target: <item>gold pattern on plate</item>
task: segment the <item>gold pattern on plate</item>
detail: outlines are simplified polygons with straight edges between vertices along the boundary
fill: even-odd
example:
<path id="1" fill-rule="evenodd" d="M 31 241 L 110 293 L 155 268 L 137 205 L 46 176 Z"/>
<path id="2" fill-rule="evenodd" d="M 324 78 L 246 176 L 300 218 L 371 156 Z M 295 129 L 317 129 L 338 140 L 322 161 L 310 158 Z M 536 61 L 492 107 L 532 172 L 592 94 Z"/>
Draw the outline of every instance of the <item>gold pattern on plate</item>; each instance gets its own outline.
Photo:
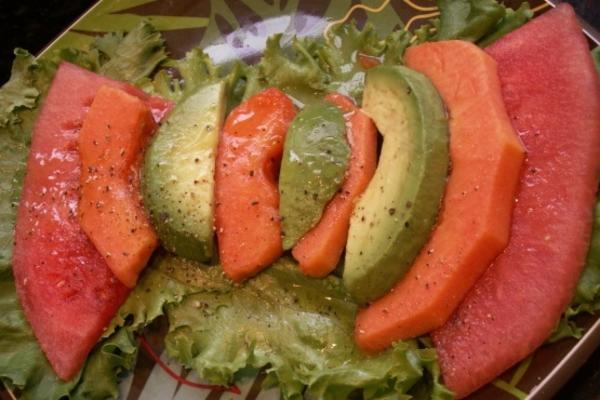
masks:
<path id="1" fill-rule="evenodd" d="M 4 388 L 8 394 L 11 399 L 13 400 L 17 400 L 16 396 L 15 395 L 11 389 L 6 382 L 2 381 Z"/>
<path id="2" fill-rule="evenodd" d="M 416 10 L 424 12 L 432 12 L 437 10 L 439 9 L 435 6 L 422 6 L 413 2 L 412 0 L 403 0 L 405 4 Z"/>
<path id="3" fill-rule="evenodd" d="M 384 0 L 379 7 L 372 7 L 362 4 L 356 4 L 351 7 L 342 18 L 330 22 L 325 28 L 323 32 L 323 36 L 328 43 L 330 43 L 330 37 L 329 33 L 334 26 L 345 23 L 350 17 L 354 11 L 361 9 L 373 13 L 378 13 L 384 10 L 389 4 L 391 0 Z M 425 14 L 416 15 L 409 19 L 404 28 L 404 30 L 408 30 L 413 23 L 418 20 L 439 16 L 439 12 L 437 6 L 423 6 L 416 3 L 412 0 L 401 0 L 406 4 L 413 9 L 427 13 Z"/>
<path id="4" fill-rule="evenodd" d="M 536 13 L 550 7 L 550 4 L 546 2 L 543 3 L 531 9 L 532 12 Z"/>
<path id="5" fill-rule="evenodd" d="M 355 10 L 362 9 L 374 13 L 378 13 L 382 11 L 390 2 L 390 0 L 383 0 L 382 4 L 379 7 L 375 8 L 362 4 L 357 4 L 351 7 L 343 17 L 337 20 L 330 22 L 323 31 L 323 35 L 328 43 L 330 43 L 329 33 L 333 26 L 344 23 L 351 15 Z"/>

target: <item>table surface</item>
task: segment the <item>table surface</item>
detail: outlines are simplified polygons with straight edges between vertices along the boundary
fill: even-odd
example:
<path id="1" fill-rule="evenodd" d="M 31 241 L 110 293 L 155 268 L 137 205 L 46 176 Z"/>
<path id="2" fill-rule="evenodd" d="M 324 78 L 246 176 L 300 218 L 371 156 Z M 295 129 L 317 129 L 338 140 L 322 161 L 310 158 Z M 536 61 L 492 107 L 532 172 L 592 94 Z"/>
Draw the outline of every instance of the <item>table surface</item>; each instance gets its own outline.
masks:
<path id="1" fill-rule="evenodd" d="M 21 0 L 16 2 L 0 0 L 0 82 L 5 82 L 8 78 L 13 57 L 12 52 L 14 47 L 22 47 L 33 53 L 37 53 L 88 8 L 96 2 L 92 0 L 46 0 L 42 2 L 38 0 Z M 594 352 L 583 366 L 557 395 L 556 399 L 588 400 L 600 398 L 600 348 Z M 574 5 L 579 15 L 583 16 L 593 26 L 600 30 L 600 0 L 571 0 L 567 2 Z"/>

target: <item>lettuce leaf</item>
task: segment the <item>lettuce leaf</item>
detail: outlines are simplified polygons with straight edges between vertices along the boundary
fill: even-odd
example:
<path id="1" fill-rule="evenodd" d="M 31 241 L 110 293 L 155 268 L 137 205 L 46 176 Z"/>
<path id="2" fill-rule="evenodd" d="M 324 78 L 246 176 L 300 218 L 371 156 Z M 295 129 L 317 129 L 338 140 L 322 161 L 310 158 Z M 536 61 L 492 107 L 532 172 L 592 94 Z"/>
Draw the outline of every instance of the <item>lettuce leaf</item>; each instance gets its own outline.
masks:
<path id="1" fill-rule="evenodd" d="M 434 39 L 441 40 L 460 39 L 475 42 L 484 47 L 527 22 L 534 15 L 525 1 L 516 11 L 506 7 L 495 0 L 437 0 L 437 4 L 440 11 L 440 22 Z"/>
<path id="2" fill-rule="evenodd" d="M 583 333 L 583 329 L 576 324 L 573 319 L 579 312 L 574 308 L 571 305 L 563 314 L 557 325 L 545 343 L 551 344 L 566 338 L 571 338 L 580 339 Z"/>
<path id="3" fill-rule="evenodd" d="M 101 342 L 88 358 L 82 374 L 77 385 L 68 397 L 72 399 L 84 400 L 89 399 L 96 399 L 100 400 L 112 398 L 115 399 L 119 397 L 119 391 L 118 378 L 126 371 L 132 370 L 136 364 L 138 351 L 138 344 L 133 335 L 128 329 L 120 329 L 109 338 Z"/>
<path id="4" fill-rule="evenodd" d="M 135 84 L 143 78 L 149 76 L 167 56 L 162 36 L 154 27 L 147 22 L 143 22 L 125 35 L 119 33 L 106 35 L 92 43 L 92 50 L 97 49 L 101 55 L 101 65 L 98 72 L 103 75 L 119 80 L 130 82 Z"/>
<path id="5" fill-rule="evenodd" d="M 587 258 L 586 265 L 578 284 L 575 297 L 572 305 L 576 311 L 583 311 L 592 312 L 600 310 L 600 199 L 595 206 L 595 216 L 592 236 Z"/>
<path id="6" fill-rule="evenodd" d="M 566 319 L 570 319 L 579 314 L 584 312 L 589 313 L 593 313 L 600 310 L 600 198 L 595 206 L 593 230 L 585 267 L 578 283 L 574 299 L 570 307 L 565 314 Z"/>
<path id="7" fill-rule="evenodd" d="M 178 103 L 187 96 L 195 92 L 200 87 L 220 79 L 225 81 L 226 87 L 227 111 L 228 112 L 246 98 L 262 89 L 258 82 L 256 67 L 251 67 L 240 61 L 235 62 L 231 65 L 215 66 L 209 56 L 201 49 L 195 48 L 186 53 L 184 58 L 177 60 L 169 60 L 165 63 L 165 67 L 157 72 L 152 80 L 148 79 L 142 83 L 143 88 L 147 91 L 172 100 Z"/>
<path id="8" fill-rule="evenodd" d="M 169 69 L 163 69 L 158 72 L 153 79 L 152 84 L 155 93 L 161 96 L 178 102 L 183 98 L 194 92 L 200 87 L 219 78 L 219 73 L 209 56 L 200 49 L 196 48 L 188 52 L 182 59 L 169 62 Z"/>
<path id="9" fill-rule="evenodd" d="M 438 0 L 437 4 L 440 11 L 440 25 L 436 37 L 437 40 L 444 40 L 457 39 L 475 42 L 481 38 L 502 20 L 506 12 L 504 7 L 495 0 Z"/>
<path id="10" fill-rule="evenodd" d="M 15 56 L 12 67 L 10 80 L 0 88 L 0 129 L 8 133 L 11 138 L 27 144 L 30 139 L 30 133 L 36 115 L 34 111 L 38 105 L 54 74 L 56 67 L 54 63 L 43 60 L 38 60 L 25 50 L 17 48 L 14 52 Z"/>
<path id="11" fill-rule="evenodd" d="M 381 62 L 394 63 L 402 63 L 402 57 L 405 50 L 410 45 L 411 34 L 401 29 L 384 38 L 379 37 L 372 24 L 367 24 L 361 31 L 354 23 L 337 25 L 330 33 L 327 42 L 321 38 L 300 38 L 294 37 L 290 40 L 285 40 L 281 34 L 271 36 L 267 41 L 266 49 L 258 65 L 259 77 L 264 86 L 276 86 L 302 102 L 309 102 L 322 98 L 323 93 L 335 91 L 348 95 L 360 102 L 365 71 L 357 60 L 358 53 L 378 58 Z"/>
<path id="12" fill-rule="evenodd" d="M 276 86 L 282 88 L 298 86 L 304 86 L 319 91 L 324 90 L 330 78 L 328 74 L 321 69 L 316 59 L 315 60 L 311 54 L 309 49 L 314 42 L 294 37 L 291 42 L 289 48 L 281 48 L 281 42 L 282 34 L 277 34 L 270 36 L 267 40 L 266 47 L 259 65 L 259 70 L 263 79 L 267 80 L 270 86 Z"/>
<path id="13" fill-rule="evenodd" d="M 268 39 L 265 52 L 258 65 L 259 79 L 263 86 L 276 86 L 303 103 L 310 102 L 322 97 L 324 93 L 335 91 L 351 96 L 360 104 L 365 71 L 357 60 L 358 53 L 377 58 L 382 63 L 402 64 L 404 51 L 410 46 L 432 40 L 442 40 L 457 39 L 472 41 L 483 47 L 488 45 L 532 19 L 533 13 L 525 1 L 516 11 L 506 7 L 495 0 L 438 0 L 437 4 L 440 10 L 440 17 L 421 25 L 413 34 L 403 30 L 397 30 L 385 38 L 381 38 L 371 24 L 366 24 L 362 30 L 357 28 L 355 23 L 338 25 L 329 33 L 327 42 L 320 38 L 287 38 L 281 34 L 272 36 Z"/>
<path id="14" fill-rule="evenodd" d="M 0 128 L 0 272 L 10 269 L 10 262 L 12 255 L 13 232 L 15 220 L 15 208 L 20 190 L 15 190 L 16 183 L 20 181 L 23 173 L 28 147 L 20 141 L 11 138 L 10 132 L 5 128 Z"/>
<path id="15" fill-rule="evenodd" d="M 138 283 L 125 302 L 118 311 L 103 336 L 105 338 L 110 336 L 121 327 L 126 327 L 128 331 L 136 332 L 164 314 L 165 306 L 180 303 L 185 296 L 195 291 L 194 287 L 186 285 L 171 277 L 175 269 L 185 270 L 191 262 L 184 259 L 176 259 L 163 255 L 159 255 L 154 257 L 150 266 L 146 268 Z"/>
<path id="16" fill-rule="evenodd" d="M 225 80 L 227 88 L 228 110 L 230 110 L 248 97 L 269 86 L 278 87 L 302 103 L 320 100 L 326 92 L 336 91 L 350 95 L 360 102 L 364 77 L 364 70 L 356 60 L 357 53 L 363 53 L 388 63 L 402 63 L 403 53 L 410 43 L 411 34 L 402 30 L 397 31 L 385 38 L 380 38 L 372 25 L 368 24 L 361 30 L 354 23 L 337 26 L 331 33 L 329 43 L 320 38 L 286 38 L 280 33 L 267 38 L 266 48 L 260 61 L 257 65 L 250 66 L 238 61 L 232 64 L 215 66 L 208 55 L 198 48 L 192 49 L 181 60 L 167 60 L 161 66 L 166 67 L 158 71 L 152 79 L 140 79 L 137 83 L 146 90 L 178 102 L 201 86 L 219 79 Z M 84 64 L 95 57 L 91 55 L 77 58 L 78 62 Z M 94 45 L 98 48 L 103 48 L 107 46 Z"/>
<path id="17" fill-rule="evenodd" d="M 68 48 L 53 52 L 46 56 L 50 62 L 57 63 L 64 60 L 114 79 L 129 82 L 133 84 L 141 85 L 167 57 L 164 41 L 160 33 L 149 22 L 142 22 L 126 34 L 122 32 L 109 33 L 98 37 L 87 48 L 81 49 Z"/>
<path id="18" fill-rule="evenodd" d="M 403 55 L 411 40 L 412 36 L 409 32 L 402 30 L 397 30 L 385 38 L 381 38 L 371 24 L 366 24 L 361 31 L 354 22 L 341 25 L 334 28 L 330 36 L 330 44 L 321 44 L 322 48 L 319 59 L 323 68 L 332 72 L 332 83 L 327 87 L 328 91 L 336 91 L 353 97 L 360 102 L 362 94 L 365 70 L 356 59 L 359 53 L 375 58 L 385 64 L 403 64 Z"/>
<path id="19" fill-rule="evenodd" d="M 247 368 L 267 368 L 266 385 L 278 385 L 284 399 L 300 399 L 304 397 L 316 399 L 341 399 L 362 388 L 365 399 L 397 398 L 407 394 L 428 374 L 437 381 L 440 373 L 434 368 L 435 354 L 434 349 L 421 347 L 417 341 L 399 342 L 392 349 L 376 357 L 364 357 L 353 343 L 354 318 L 357 308 L 343 288 L 339 278 L 312 279 L 302 275 L 292 261 L 284 258 L 267 270 L 241 286 L 230 283 L 218 267 L 199 268 L 189 264 L 182 268 L 173 268 L 174 272 L 185 279 L 187 284 L 198 288 L 197 293 L 187 296 L 181 304 L 168 306 L 167 313 L 170 327 L 164 343 L 169 355 L 212 382 L 225 385 L 233 382 L 237 372 Z M 436 383 L 434 399 L 452 398 L 449 392 Z M 181 261 L 173 262 L 181 267 Z"/>
<path id="20" fill-rule="evenodd" d="M 596 46 L 591 52 L 593 61 L 598 72 L 600 75 L 600 46 Z"/>
<path id="21" fill-rule="evenodd" d="M 21 49 L 15 49 L 14 53 L 15 57 L 12 68 L 11 79 L 0 88 L 0 127 L 5 128 L 19 123 L 18 112 L 27 109 L 31 109 L 36 106 L 40 94 L 40 90 L 47 85 L 47 74 L 40 74 L 45 68 L 44 63 L 36 61 L 34 57 L 25 50 Z"/>
<path id="22" fill-rule="evenodd" d="M 486 47 L 502 37 L 523 25 L 533 17 L 533 12 L 527 2 L 525 2 L 520 5 L 518 9 L 514 10 L 510 8 L 506 8 L 505 16 L 498 22 L 493 31 L 487 34 L 476 43 L 482 47 Z"/>
<path id="23" fill-rule="evenodd" d="M 259 73 L 257 66 L 251 66 L 241 62 L 236 62 L 224 78 L 227 85 L 227 114 L 236 106 L 244 100 L 264 89 L 263 83 L 260 82 Z"/>

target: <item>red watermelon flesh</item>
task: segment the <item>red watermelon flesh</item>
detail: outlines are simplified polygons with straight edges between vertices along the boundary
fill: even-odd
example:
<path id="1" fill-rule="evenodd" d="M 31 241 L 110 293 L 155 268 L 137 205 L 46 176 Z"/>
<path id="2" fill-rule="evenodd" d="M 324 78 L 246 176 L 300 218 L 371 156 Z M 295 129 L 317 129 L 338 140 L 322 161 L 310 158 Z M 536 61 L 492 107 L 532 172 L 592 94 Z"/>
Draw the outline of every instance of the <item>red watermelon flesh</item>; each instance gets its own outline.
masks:
<path id="1" fill-rule="evenodd" d="M 123 89 L 147 102 L 157 120 L 161 118 L 170 110 L 171 104 L 159 98 L 152 98 L 132 86 L 109 79 L 64 62 L 57 71 L 35 125 L 22 195 L 17 214 L 13 263 L 13 270 L 18 294 L 26 316 L 41 347 L 58 376 L 66 380 L 71 378 L 79 371 L 87 356 L 127 295 L 129 290 L 115 278 L 102 257 L 80 228 L 77 216 L 80 167 L 77 139 L 84 116 L 100 86 L 108 84 Z"/>
<path id="2" fill-rule="evenodd" d="M 572 8 L 567 5 L 561 5 L 505 37 L 486 50 L 496 60 L 507 111 L 528 152 L 517 194 L 509 245 L 476 284 L 454 315 L 443 327 L 433 333 L 445 384 L 461 398 L 482 386 L 525 357 L 542 344 L 553 330 L 571 299 L 584 263 L 589 243 L 600 159 L 600 87 L 587 44 Z"/>

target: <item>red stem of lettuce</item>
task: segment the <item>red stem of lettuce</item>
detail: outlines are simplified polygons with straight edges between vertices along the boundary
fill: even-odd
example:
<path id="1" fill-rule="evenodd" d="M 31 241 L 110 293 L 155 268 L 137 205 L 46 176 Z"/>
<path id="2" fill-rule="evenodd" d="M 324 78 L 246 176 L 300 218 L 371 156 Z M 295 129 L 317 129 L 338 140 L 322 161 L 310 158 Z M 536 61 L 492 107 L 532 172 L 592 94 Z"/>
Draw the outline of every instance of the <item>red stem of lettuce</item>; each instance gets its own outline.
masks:
<path id="1" fill-rule="evenodd" d="M 139 339 L 141 346 L 148 354 L 168 375 L 182 384 L 185 385 L 196 388 L 230 392 L 236 394 L 241 394 L 240 389 L 235 385 L 228 387 L 221 386 L 217 385 L 203 384 L 190 381 L 184 378 L 180 375 L 173 371 L 168 365 L 164 363 L 161 359 L 155 352 L 143 335 L 139 335 Z"/>

